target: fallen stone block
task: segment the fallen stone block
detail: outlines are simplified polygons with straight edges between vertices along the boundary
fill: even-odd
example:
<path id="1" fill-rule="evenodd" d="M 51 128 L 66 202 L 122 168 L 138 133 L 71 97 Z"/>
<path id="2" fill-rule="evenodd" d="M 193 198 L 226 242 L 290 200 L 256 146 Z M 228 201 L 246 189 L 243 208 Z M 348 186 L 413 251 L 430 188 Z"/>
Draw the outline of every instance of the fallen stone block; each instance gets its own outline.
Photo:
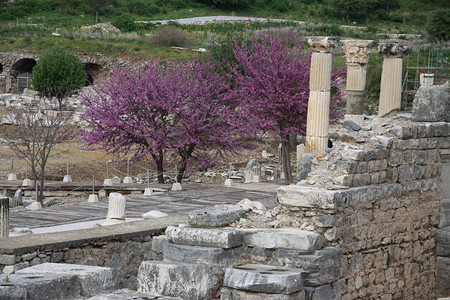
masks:
<path id="1" fill-rule="evenodd" d="M 231 206 L 227 206 L 226 209 L 218 208 L 210 208 L 191 211 L 188 216 L 190 225 L 207 226 L 216 226 L 214 227 L 222 226 L 226 226 L 240 218 L 243 214 L 243 210 L 240 208 Z"/>
<path id="2" fill-rule="evenodd" d="M 300 269 L 287 268 L 276 266 L 253 264 L 247 264 L 245 265 L 239 266 L 226 269 L 225 273 L 223 286 L 235 289 L 253 292 L 260 292 L 274 294 L 291 294 L 303 290 L 303 280 L 304 270 Z"/>
<path id="3" fill-rule="evenodd" d="M 8 276 L 9 285 L 10 284 L 16 288 L 7 287 L 6 292 L 17 293 L 19 297 L 23 295 L 23 289 L 26 290 L 26 298 L 21 298 L 28 300 L 57 299 L 77 299 L 81 298 L 81 289 L 79 280 L 77 276 L 65 275 L 53 275 L 49 274 L 41 275 L 32 275 L 12 274 Z M 4 282 L 6 276 L 0 274 L 0 281 Z"/>
<path id="4" fill-rule="evenodd" d="M 295 249 L 307 251 L 314 251 L 320 249 L 324 242 L 324 238 L 319 234 L 313 232 L 292 228 L 283 228 L 279 229 L 271 229 L 249 230 L 241 230 L 244 233 L 243 238 L 244 245 L 269 249 L 277 249 L 281 248 L 288 249 Z"/>
<path id="5" fill-rule="evenodd" d="M 164 260 L 184 262 L 186 263 L 205 264 L 213 266 L 225 267 L 235 263 L 239 263 L 243 261 L 243 257 L 247 252 L 247 247 L 240 247 L 228 249 L 209 247 L 205 247 L 182 245 L 168 243 L 164 245 Z"/>
<path id="6" fill-rule="evenodd" d="M 166 235 L 160 235 L 162 236 L 157 236 L 153 237 L 152 242 L 152 251 L 156 252 L 157 253 L 163 253 L 164 247 L 165 244 L 169 243 L 169 237 Z"/>
<path id="7" fill-rule="evenodd" d="M 428 87 L 420 87 L 414 98 L 412 112 L 412 121 L 437 122 L 441 121 L 446 122 L 450 121 L 450 114 L 448 113 L 450 110 L 450 88 L 443 86 L 432 86 Z"/>
<path id="8" fill-rule="evenodd" d="M 139 266 L 138 277 L 138 291 L 143 292 L 158 293 L 164 295 L 192 300 L 200 300 L 213 298 L 219 289 L 219 279 L 204 265 L 181 263 L 161 262 L 149 261 L 145 261 Z"/>
<path id="9" fill-rule="evenodd" d="M 5 300 L 26 300 L 27 298 L 27 292 L 25 288 L 21 286 L 16 286 L 12 284 L 3 282 L 1 283 L 0 284 L 0 299 Z"/>
<path id="10" fill-rule="evenodd" d="M 129 300 L 133 299 L 140 300 L 138 299 L 145 300 L 182 300 L 182 298 L 175 297 L 163 296 L 159 294 L 142 292 L 135 291 L 127 289 L 121 289 L 111 293 L 98 295 L 90 298 L 87 300 Z"/>
<path id="11" fill-rule="evenodd" d="M 335 209 L 335 196 L 340 192 L 335 191 L 312 187 L 298 186 L 283 186 L 278 188 L 277 193 L 277 198 L 279 203 L 281 204 L 300 207 L 314 207 L 330 209 Z"/>
<path id="12" fill-rule="evenodd" d="M 79 283 L 81 290 L 81 294 L 85 296 L 92 296 L 103 292 L 110 291 L 114 289 L 112 270 L 109 268 L 93 266 L 68 264 L 52 263 L 44 263 L 20 270 L 16 272 L 17 275 L 30 276 L 48 276 L 52 275 L 59 276 L 75 276 L 79 279 Z"/>
<path id="13" fill-rule="evenodd" d="M 436 291 L 437 297 L 447 297 L 450 293 L 450 257 L 439 257 L 438 255 L 436 262 Z"/>
<path id="14" fill-rule="evenodd" d="M 229 248 L 237 247 L 242 245 L 242 235 L 239 231 L 232 229 L 205 229 L 199 228 L 179 227 L 169 226 L 166 230 L 166 235 L 171 239 L 173 243 L 178 244 L 190 245 L 197 246 L 216 247 L 228 249 Z"/>
<path id="15" fill-rule="evenodd" d="M 333 282 L 339 279 L 342 260 L 342 249 L 335 247 L 329 247 L 316 251 L 312 254 L 305 254 L 298 250 L 280 249 L 275 250 L 273 254 L 273 260 L 269 263 L 278 265 L 296 268 L 301 268 L 307 272 L 304 279 L 304 284 L 307 286 L 319 286 Z"/>
<path id="16" fill-rule="evenodd" d="M 335 300 L 340 299 L 340 285 L 336 282 L 330 284 L 324 285 L 317 287 L 313 287 L 315 288 L 309 287 L 305 288 L 306 299 L 311 300 Z"/>
<path id="17" fill-rule="evenodd" d="M 450 227 L 446 227 L 440 229 L 436 231 L 436 239 L 437 255 L 439 256 L 450 257 Z"/>
<path id="18" fill-rule="evenodd" d="M 303 291 L 296 292 L 288 295 L 280 294 L 259 293 L 255 292 L 251 292 L 239 290 L 228 288 L 221 288 L 221 295 L 220 299 L 223 300 L 305 300 L 305 292 Z"/>

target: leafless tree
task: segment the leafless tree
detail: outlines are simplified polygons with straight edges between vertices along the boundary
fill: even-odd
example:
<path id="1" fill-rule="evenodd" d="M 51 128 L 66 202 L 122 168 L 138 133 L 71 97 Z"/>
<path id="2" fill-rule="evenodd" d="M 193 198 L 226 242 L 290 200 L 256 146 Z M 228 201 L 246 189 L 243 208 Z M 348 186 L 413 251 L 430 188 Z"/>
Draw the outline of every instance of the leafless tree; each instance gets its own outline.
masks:
<path id="1" fill-rule="evenodd" d="M 72 112 L 67 112 L 48 110 L 42 110 L 26 106 L 23 110 L 19 111 L 14 114 L 14 124 L 5 133 L 7 144 L 17 157 L 26 161 L 30 166 L 35 185 L 38 190 L 37 200 L 42 204 L 43 202 L 43 196 L 45 173 L 45 168 L 53 148 L 57 145 L 75 137 L 77 130 L 69 122 L 72 118 Z M 36 184 L 40 178 L 40 185 Z"/>

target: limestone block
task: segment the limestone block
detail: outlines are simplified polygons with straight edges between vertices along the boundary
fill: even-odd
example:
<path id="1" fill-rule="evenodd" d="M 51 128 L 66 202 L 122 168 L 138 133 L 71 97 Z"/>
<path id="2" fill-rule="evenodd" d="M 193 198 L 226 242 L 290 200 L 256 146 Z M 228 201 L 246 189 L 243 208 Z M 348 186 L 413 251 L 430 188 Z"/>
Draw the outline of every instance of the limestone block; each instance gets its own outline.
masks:
<path id="1" fill-rule="evenodd" d="M 15 263 L 15 255 L 0 254 L 0 265 L 11 265 Z"/>
<path id="2" fill-rule="evenodd" d="M 152 210 L 147 212 L 143 214 L 142 213 L 142 218 L 147 219 L 151 219 L 167 217 L 168 215 L 167 213 L 159 212 L 161 211 Z"/>
<path id="3" fill-rule="evenodd" d="M 18 275 L 29 276 L 52 276 L 56 275 L 61 276 L 76 276 L 79 280 L 79 285 L 81 289 L 81 294 L 85 296 L 92 296 L 104 292 L 113 290 L 114 287 L 112 269 L 103 267 L 56 263 L 44 263 L 20 270 L 15 273 Z"/>
<path id="4" fill-rule="evenodd" d="M 299 250 L 277 249 L 273 254 L 273 259 L 272 263 L 279 265 L 295 268 L 299 268 L 304 269 L 307 273 L 304 279 L 304 284 L 308 286 L 317 286 L 333 282 L 339 279 L 342 260 L 342 251 L 340 248 L 332 247 L 328 247 L 321 250 L 316 251 L 312 254 L 305 254 L 304 251 Z"/>
<path id="5" fill-rule="evenodd" d="M 178 244 L 209 247 L 215 247 L 228 249 L 229 248 L 237 247 L 242 245 L 242 232 L 232 229 L 207 229 L 199 228 L 179 227 L 169 226 L 166 230 L 166 235 L 170 238 L 173 243 Z"/>
<path id="6" fill-rule="evenodd" d="M 22 183 L 22 186 L 33 186 L 33 184 L 31 180 L 32 179 L 24 179 Z"/>
<path id="7" fill-rule="evenodd" d="M 299 291 L 288 295 L 268 293 L 252 292 L 245 291 L 228 288 L 221 288 L 221 295 L 220 299 L 223 300 L 305 300 L 305 291 Z"/>
<path id="8" fill-rule="evenodd" d="M 122 179 L 120 177 L 116 176 L 115 176 L 111 179 L 113 183 L 114 184 L 118 184 L 122 183 Z"/>
<path id="9" fill-rule="evenodd" d="M 105 179 L 103 183 L 104 186 L 110 186 L 114 185 L 114 184 L 112 180 L 113 179 Z"/>
<path id="10" fill-rule="evenodd" d="M 319 234 L 313 232 L 292 228 L 281 228 L 279 229 L 274 229 L 242 230 L 244 234 L 243 239 L 244 245 L 269 249 L 277 249 L 281 248 L 288 249 L 297 249 L 307 251 L 314 251 L 320 249 L 324 242 L 324 238 Z"/>
<path id="11" fill-rule="evenodd" d="M 412 121 L 437 122 L 450 122 L 450 87 L 438 86 L 432 86 L 430 87 L 420 87 L 418 91 L 415 96 L 413 103 L 412 116 Z"/>
<path id="12" fill-rule="evenodd" d="M 340 191 L 327 190 L 321 188 L 302 186 L 280 186 L 277 191 L 277 198 L 279 203 L 281 204 L 300 207 L 314 207 L 331 209 L 335 209 L 335 200 Z"/>
<path id="13" fill-rule="evenodd" d="M 138 276 L 138 291 L 143 292 L 158 293 L 164 295 L 183 298 L 181 299 L 200 300 L 213 298 L 219 289 L 219 279 L 211 272 L 207 266 L 195 264 L 148 261 L 144 261 L 139 267 Z"/>
<path id="14" fill-rule="evenodd" d="M 34 276 L 27 275 L 12 274 L 8 275 L 9 283 L 19 288 L 14 291 L 21 293 L 18 295 L 23 295 L 23 290 L 26 290 L 26 300 L 58 299 L 77 299 L 81 298 L 81 289 L 79 279 L 73 275 L 53 275 L 49 274 L 43 275 L 32 275 Z M 0 274 L 0 282 L 5 282 L 5 276 Z"/>
<path id="15" fill-rule="evenodd" d="M 226 179 L 224 183 L 225 186 L 233 186 L 233 180 L 231 179 Z"/>
<path id="16" fill-rule="evenodd" d="M 24 287 L 11 285 L 8 285 L 4 283 L 0 285 L 0 299 L 5 300 L 26 300 L 27 298 L 27 291 Z"/>
<path id="17" fill-rule="evenodd" d="M 259 292 L 275 294 L 291 294 L 303 290 L 303 275 L 304 271 L 301 269 L 288 268 L 266 265 L 247 264 L 245 265 L 239 266 L 226 269 L 225 273 L 223 286 L 240 290 L 255 292 Z"/>
<path id="18" fill-rule="evenodd" d="M 439 229 L 436 232 L 436 239 L 437 255 L 440 256 L 450 257 L 450 227 L 447 227 Z"/>
<path id="19" fill-rule="evenodd" d="M 133 181 L 132 177 L 128 176 L 126 176 L 123 181 L 123 183 L 128 184 L 132 184 L 133 182 Z"/>
<path id="20" fill-rule="evenodd" d="M 305 288 L 305 292 L 307 299 L 316 300 L 336 300 L 340 299 L 340 284 L 337 282 L 333 282 L 335 283 L 320 286 L 318 287 L 313 288 L 309 287 Z"/>
<path id="21" fill-rule="evenodd" d="M 11 173 L 9 174 L 8 175 L 7 180 L 10 181 L 16 181 L 17 179 L 17 178 L 16 174 L 12 173 Z"/>
<path id="22" fill-rule="evenodd" d="M 189 224 L 193 225 L 208 226 L 225 226 L 235 221 L 240 218 L 243 214 L 243 210 L 239 207 L 232 207 L 228 206 L 226 209 L 218 208 L 210 208 L 191 211 L 188 216 L 189 220 Z"/>
<path id="23" fill-rule="evenodd" d="M 153 237 L 152 242 L 152 251 L 154 251 L 158 253 L 163 253 L 164 247 L 165 244 L 169 243 L 169 237 L 165 235 L 160 235 L 162 236 L 157 236 Z"/>
<path id="24" fill-rule="evenodd" d="M 98 196 L 94 194 L 90 194 L 92 195 L 89 195 L 88 202 L 92 203 L 93 202 L 99 202 Z"/>
<path id="25" fill-rule="evenodd" d="M 151 188 L 145 188 L 144 192 L 144 196 L 150 196 L 154 194 L 153 191 L 153 189 Z"/>
<path id="26" fill-rule="evenodd" d="M 361 127 L 364 125 L 364 115 L 360 114 L 356 115 L 357 114 L 352 114 L 346 113 L 344 116 L 344 120 L 347 121 L 351 121 L 357 124 Z"/>
<path id="27" fill-rule="evenodd" d="M 311 170 L 312 164 L 312 160 L 316 157 L 317 153 L 304 153 L 298 166 L 298 173 L 296 177 L 298 180 L 302 180 L 307 178 L 308 175 Z"/>
<path id="28" fill-rule="evenodd" d="M 174 191 L 181 191 L 182 189 L 181 183 L 173 183 L 172 186 L 171 190 Z"/>
<path id="29" fill-rule="evenodd" d="M 182 300 L 182 298 L 175 297 L 163 296 L 159 294 L 154 293 L 140 292 L 134 291 L 127 289 L 121 289 L 111 293 L 98 295 L 87 299 L 90 300 L 128 300 L 132 299 L 153 300 Z"/>
<path id="30" fill-rule="evenodd" d="M 436 293 L 438 297 L 446 297 L 450 295 L 450 257 L 439 257 L 438 255 L 436 263 Z"/>

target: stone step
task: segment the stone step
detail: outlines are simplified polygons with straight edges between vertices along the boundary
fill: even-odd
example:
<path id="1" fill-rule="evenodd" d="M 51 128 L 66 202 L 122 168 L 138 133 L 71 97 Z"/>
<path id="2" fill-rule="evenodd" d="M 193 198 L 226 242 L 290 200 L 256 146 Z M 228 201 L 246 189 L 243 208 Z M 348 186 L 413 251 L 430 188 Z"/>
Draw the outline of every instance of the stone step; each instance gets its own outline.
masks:
<path id="1" fill-rule="evenodd" d="M 225 249 L 237 247 L 242 245 L 242 233 L 234 229 L 205 229 L 201 228 L 179 227 L 169 226 L 166 230 L 166 235 L 170 238 L 172 242 L 176 244 L 180 244 L 198 246 L 212 247 L 225 248 Z"/>
<path id="2" fill-rule="evenodd" d="M 210 208 L 202 209 L 191 211 L 188 215 L 189 220 L 189 224 L 193 225 L 204 226 L 226 226 L 240 218 L 243 214 L 242 208 L 238 207 L 227 206 L 226 209 L 218 208 Z"/>
<path id="3" fill-rule="evenodd" d="M 135 291 L 127 289 L 121 289 L 111 293 L 107 293 L 95 296 L 88 299 L 89 300 L 129 300 L 133 299 L 140 300 L 138 299 L 145 300 L 182 300 L 182 298 L 176 297 L 163 296 L 159 294 L 142 292 Z"/>
<path id="4" fill-rule="evenodd" d="M 164 257 L 164 261 L 173 261 L 189 263 L 210 265 L 212 267 L 218 267 L 222 269 L 219 273 L 223 273 L 223 269 L 223 268 L 235 264 L 244 262 L 244 257 L 247 253 L 247 247 L 240 247 L 229 249 L 210 247 L 205 247 L 171 244 L 173 243 L 168 243 L 163 246 L 164 248 L 163 253 Z"/>
<path id="5" fill-rule="evenodd" d="M 300 269 L 266 265 L 252 264 L 248 264 L 240 266 L 232 267 L 226 269 L 225 273 L 223 286 L 234 289 L 252 292 L 276 294 L 282 294 L 287 295 L 298 292 L 303 290 L 303 278 L 305 274 L 304 270 Z"/>
<path id="6" fill-rule="evenodd" d="M 162 261 L 145 261 L 139 266 L 138 277 L 138 291 L 143 292 L 156 293 L 169 296 L 192 300 L 199 300 L 210 299 L 214 297 L 220 288 L 220 282 L 218 277 L 211 272 L 209 267 L 200 264 L 176 263 Z"/>
<path id="7" fill-rule="evenodd" d="M 233 289 L 225 287 L 221 289 L 221 295 L 220 299 L 223 300 L 305 300 L 305 291 L 301 291 L 293 293 L 288 295 L 280 294 L 261 293 L 255 292 L 251 292 Z"/>
<path id="8" fill-rule="evenodd" d="M 91 296 L 108 291 L 112 291 L 114 287 L 112 271 L 110 268 L 93 266 L 56 263 L 44 263 L 17 271 L 15 274 L 27 277 L 43 276 L 44 278 L 47 276 L 74 276 L 78 278 L 79 283 L 81 290 L 81 294 L 84 296 Z"/>
<path id="9" fill-rule="evenodd" d="M 254 230 L 256 229 L 242 230 L 243 234 L 244 232 L 243 241 L 244 245 L 268 249 L 294 249 L 306 251 L 311 251 L 319 250 L 322 246 L 324 242 L 324 238 L 319 234 L 312 232 L 294 228 L 282 228 L 278 229 L 262 229 Z"/>

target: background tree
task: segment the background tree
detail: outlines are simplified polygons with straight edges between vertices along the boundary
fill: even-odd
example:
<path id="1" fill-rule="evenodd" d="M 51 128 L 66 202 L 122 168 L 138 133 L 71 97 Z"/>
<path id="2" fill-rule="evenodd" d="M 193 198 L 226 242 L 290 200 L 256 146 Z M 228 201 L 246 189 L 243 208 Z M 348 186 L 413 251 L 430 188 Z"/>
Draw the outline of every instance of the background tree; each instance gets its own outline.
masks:
<path id="1" fill-rule="evenodd" d="M 429 15 L 427 24 L 426 25 L 426 29 L 431 38 L 444 42 L 450 40 L 450 8 L 443 8 L 434 11 Z"/>
<path id="2" fill-rule="evenodd" d="M 274 35 L 260 34 L 250 38 L 250 46 L 243 47 L 234 42 L 233 50 L 239 66 L 233 69 L 232 74 L 235 84 L 234 91 L 242 102 L 241 111 L 248 116 L 253 128 L 273 133 L 278 136 L 283 148 L 283 169 L 285 176 L 286 184 L 292 183 L 289 150 L 289 135 L 294 134 L 304 134 L 306 124 L 307 108 L 309 96 L 310 58 L 302 53 L 303 44 L 292 34 L 288 34 L 281 40 Z M 332 88 L 343 81 L 339 79 L 343 71 L 333 72 L 332 81 Z M 337 106 L 332 105 L 332 117 L 336 117 L 335 110 Z M 339 92 L 334 95 L 333 100 L 342 96 Z"/>
<path id="3" fill-rule="evenodd" d="M 149 155 L 153 158 L 158 172 L 158 182 L 163 184 L 164 161 L 168 155 L 175 155 L 179 157 L 177 181 L 180 182 L 184 173 L 189 167 L 204 166 L 210 164 L 217 158 L 243 148 L 248 144 L 239 139 L 239 131 L 244 131 L 243 121 L 232 105 L 229 81 L 217 72 L 214 64 L 197 61 L 191 62 L 179 62 L 164 65 L 157 61 L 149 61 L 145 66 L 134 70 L 116 69 L 108 80 L 94 87 L 95 93 L 81 95 L 87 109 L 83 117 L 90 125 L 91 129 L 85 132 L 84 138 L 88 144 L 88 150 L 102 149 L 119 156 L 132 153 L 136 158 Z"/>
<path id="4" fill-rule="evenodd" d="M 43 205 L 43 197 L 45 174 L 45 168 L 51 153 L 55 146 L 71 139 L 76 135 L 77 131 L 69 123 L 72 117 L 72 113 L 68 112 L 42 111 L 28 106 L 22 111 L 15 113 L 15 123 L 10 129 L 5 132 L 6 142 L 18 158 L 25 160 L 31 168 L 32 175 L 36 187 L 38 188 L 37 200 Z M 40 185 L 36 184 L 40 178 Z"/>
<path id="5" fill-rule="evenodd" d="M 98 16 L 100 8 L 101 8 L 112 3 L 112 0 L 88 0 L 88 3 L 90 7 L 94 10 L 95 14 L 95 18 L 94 25 L 98 23 Z"/>
<path id="6" fill-rule="evenodd" d="M 53 47 L 41 56 L 33 69 L 33 75 L 31 83 L 34 90 L 36 90 L 41 97 L 47 97 L 50 101 L 53 97 L 57 97 L 60 111 L 62 108 L 62 100 L 80 90 L 86 83 L 87 79 L 87 75 L 84 69 L 83 65 L 78 57 L 71 53 L 58 47 Z"/>

